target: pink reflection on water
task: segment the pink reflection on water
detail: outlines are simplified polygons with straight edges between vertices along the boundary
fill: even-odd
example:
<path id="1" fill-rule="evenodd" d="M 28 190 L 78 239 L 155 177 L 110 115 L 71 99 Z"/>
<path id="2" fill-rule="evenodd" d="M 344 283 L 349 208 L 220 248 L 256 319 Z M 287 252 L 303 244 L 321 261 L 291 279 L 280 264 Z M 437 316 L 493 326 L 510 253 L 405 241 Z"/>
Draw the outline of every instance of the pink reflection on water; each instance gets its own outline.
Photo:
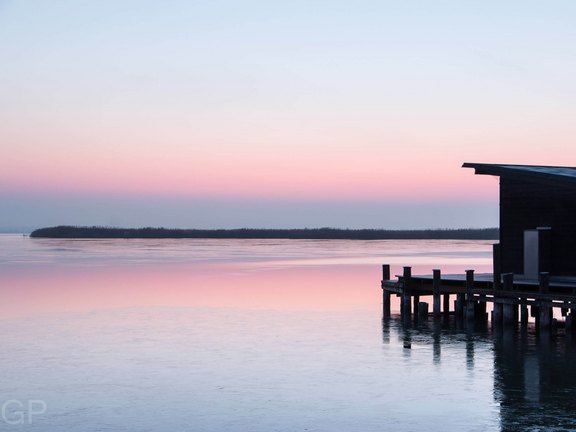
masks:
<path id="1" fill-rule="evenodd" d="M 220 307 L 253 309 L 338 311 L 357 310 L 376 311 L 381 308 L 381 264 L 392 264 L 391 275 L 402 274 L 402 265 L 413 265 L 412 274 L 430 274 L 433 268 L 441 268 L 444 274 L 462 273 L 470 267 L 479 272 L 490 272 L 489 242 L 440 242 L 436 241 L 376 242 L 315 242 L 297 241 L 251 242 L 235 241 L 153 242 L 149 241 L 131 242 L 119 241 L 97 242 L 46 241 L 18 244 L 22 248 L 29 248 L 21 257 L 32 256 L 33 260 L 23 262 L 8 257 L 0 274 L 0 316 L 7 317 L 41 313 L 54 313 L 105 309 L 151 307 Z"/>
<path id="2" fill-rule="evenodd" d="M 62 268 L 49 271 L 5 275 L 1 278 L 2 292 L 0 312 L 3 317 L 42 312 L 83 311 L 95 309 L 158 306 L 197 307 L 221 307 L 299 310 L 356 310 L 360 309 L 373 310 L 380 307 L 381 298 L 379 284 L 381 278 L 380 266 L 369 265 L 289 267 L 253 270 L 242 264 L 198 264 L 191 267 L 166 265 L 145 267 L 141 266 L 104 268 Z M 446 273 L 458 273 L 464 270 L 461 265 L 443 267 Z M 417 266 L 413 268 L 414 275 L 429 273 L 431 269 L 423 266 Z M 401 273 L 401 268 L 393 268 L 394 273 Z"/>
<path id="3" fill-rule="evenodd" d="M 2 290 L 1 315 L 5 317 L 40 312 L 76 311 L 109 308 L 156 306 L 265 308 L 270 309 L 319 309 L 323 310 L 373 308 L 378 301 L 379 268 L 371 265 L 345 266 L 317 266 L 294 268 L 290 267 L 253 270 L 242 264 L 197 264 L 191 267 L 170 265 L 97 268 L 64 268 L 34 272 L 5 274 L 0 279 Z"/>

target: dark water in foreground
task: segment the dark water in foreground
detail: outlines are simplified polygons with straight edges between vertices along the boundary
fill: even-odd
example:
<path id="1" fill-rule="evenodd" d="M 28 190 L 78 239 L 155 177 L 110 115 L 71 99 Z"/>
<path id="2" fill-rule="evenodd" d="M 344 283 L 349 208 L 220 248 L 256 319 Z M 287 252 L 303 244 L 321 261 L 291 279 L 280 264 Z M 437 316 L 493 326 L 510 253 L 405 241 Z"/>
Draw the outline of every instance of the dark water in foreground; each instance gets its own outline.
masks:
<path id="1" fill-rule="evenodd" d="M 439 266 L 447 272 L 490 269 L 490 242 L 414 241 L 363 241 L 113 240 L 87 241 L 35 240 L 14 236 L 0 236 L 0 337 L 4 346 L 0 358 L 0 430 L 41 431 L 423 431 L 576 430 L 576 346 L 569 337 L 495 332 L 480 328 L 470 332 L 453 322 L 435 323 L 431 320 L 405 326 L 397 318 L 381 321 L 380 263 L 390 263 L 394 274 L 404 265 L 413 265 L 415 275 Z"/>

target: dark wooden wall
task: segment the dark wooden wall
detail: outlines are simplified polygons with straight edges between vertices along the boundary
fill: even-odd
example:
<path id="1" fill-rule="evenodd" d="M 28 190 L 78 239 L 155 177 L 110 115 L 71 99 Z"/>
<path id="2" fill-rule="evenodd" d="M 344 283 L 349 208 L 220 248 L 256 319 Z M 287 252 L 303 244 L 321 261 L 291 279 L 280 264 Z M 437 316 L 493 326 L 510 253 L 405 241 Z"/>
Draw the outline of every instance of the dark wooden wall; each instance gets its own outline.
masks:
<path id="1" fill-rule="evenodd" d="M 500 228 L 501 262 L 503 272 L 523 273 L 523 232 L 527 229 L 534 229 L 538 227 L 551 227 L 551 256 L 550 271 L 552 275 L 576 275 L 576 191 L 574 187 L 517 180 L 506 177 L 500 177 Z"/>

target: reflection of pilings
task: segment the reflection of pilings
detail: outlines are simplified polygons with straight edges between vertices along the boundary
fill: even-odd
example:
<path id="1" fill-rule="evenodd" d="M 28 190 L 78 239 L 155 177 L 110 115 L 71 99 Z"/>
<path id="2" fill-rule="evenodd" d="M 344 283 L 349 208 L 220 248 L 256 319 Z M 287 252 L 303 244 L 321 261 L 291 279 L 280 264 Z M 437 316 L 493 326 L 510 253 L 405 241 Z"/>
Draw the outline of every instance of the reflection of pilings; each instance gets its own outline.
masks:
<path id="1" fill-rule="evenodd" d="M 388 344 L 390 343 L 390 319 L 385 317 L 382 321 L 382 337 L 383 343 L 387 345 Z"/>
<path id="2" fill-rule="evenodd" d="M 576 422 L 574 415 L 574 398 L 576 394 L 576 373 L 573 367 L 576 361 L 576 352 L 573 344 L 567 340 L 552 338 L 549 332 L 542 332 L 534 345 L 531 335 L 526 333 L 516 334 L 509 339 L 498 340 L 494 332 L 494 397 L 500 408 L 500 428 L 504 431 L 545 430 L 575 430 Z"/>
<path id="3" fill-rule="evenodd" d="M 466 364 L 468 369 L 471 370 L 474 368 L 474 341 L 472 333 L 468 330 L 466 341 Z"/>
<path id="4" fill-rule="evenodd" d="M 434 363 L 439 363 L 441 359 L 441 323 L 436 319 L 433 324 L 433 359 Z"/>
<path id="5" fill-rule="evenodd" d="M 403 346 L 407 355 L 410 355 L 410 351 L 412 343 L 412 335 L 410 326 L 410 322 L 403 320 L 402 327 L 401 325 L 402 335 L 402 340 Z"/>

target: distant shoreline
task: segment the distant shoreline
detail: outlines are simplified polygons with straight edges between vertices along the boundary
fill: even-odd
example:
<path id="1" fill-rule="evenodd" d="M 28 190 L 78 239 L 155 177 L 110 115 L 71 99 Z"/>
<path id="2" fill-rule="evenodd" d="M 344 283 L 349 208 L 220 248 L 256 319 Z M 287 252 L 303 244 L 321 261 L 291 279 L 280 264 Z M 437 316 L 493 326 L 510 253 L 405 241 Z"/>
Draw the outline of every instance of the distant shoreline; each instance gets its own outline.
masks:
<path id="1" fill-rule="evenodd" d="M 159 228 L 129 228 L 58 226 L 38 229 L 31 233 L 29 237 L 38 238 L 99 239 L 176 239 L 180 238 L 213 239 L 296 239 L 319 240 L 391 240 L 414 239 L 481 240 L 497 240 L 499 236 L 499 228 L 493 228 L 402 230 L 368 229 L 341 229 L 333 228 L 289 229 L 181 229 Z"/>

